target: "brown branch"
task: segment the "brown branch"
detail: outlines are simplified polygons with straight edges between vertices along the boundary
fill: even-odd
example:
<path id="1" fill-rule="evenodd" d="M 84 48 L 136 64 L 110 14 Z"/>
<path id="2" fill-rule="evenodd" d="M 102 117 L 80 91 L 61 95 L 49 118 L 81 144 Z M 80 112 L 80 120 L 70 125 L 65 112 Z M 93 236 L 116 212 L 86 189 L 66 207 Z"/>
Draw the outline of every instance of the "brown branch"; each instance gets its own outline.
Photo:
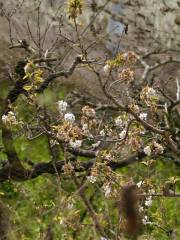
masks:
<path id="1" fill-rule="evenodd" d="M 131 108 L 125 106 L 120 103 L 119 102 L 106 88 L 103 84 L 100 74 L 94 69 L 93 70 L 97 77 L 99 81 L 103 91 L 107 98 L 111 100 L 118 108 L 119 106 L 119 109 L 125 112 L 129 113 L 134 116 L 136 120 L 142 124 L 145 128 L 146 129 L 159 134 L 164 135 L 165 131 L 157 128 L 140 118 Z"/>
<path id="2" fill-rule="evenodd" d="M 28 180 L 33 179 L 41 175 L 46 173 L 51 174 L 55 174 L 59 173 L 59 174 L 63 172 L 63 167 L 65 163 L 64 159 L 61 161 L 56 161 L 58 162 L 51 161 L 47 163 L 48 162 L 44 162 L 37 164 L 36 164 L 30 169 L 26 169 L 22 167 L 12 166 L 7 164 L 2 168 L 0 170 L 0 182 L 3 182 L 10 179 L 16 181 L 24 181 Z M 113 170 L 119 169 L 127 166 L 136 162 L 138 162 L 142 160 L 145 156 L 144 152 L 140 152 L 126 159 L 117 162 L 111 161 L 106 164 Z M 80 163 L 77 167 L 74 162 L 71 163 L 75 166 L 74 167 L 75 172 L 83 172 L 88 170 L 92 168 L 96 161 L 96 158 L 94 158 Z"/>
<path id="3" fill-rule="evenodd" d="M 171 192 L 173 193 L 169 193 L 167 194 L 161 193 L 147 194 L 138 194 L 138 196 L 143 197 L 151 197 L 149 196 L 154 197 L 174 197 L 179 198 L 180 197 L 180 193 L 179 193 Z"/>
<path id="4" fill-rule="evenodd" d="M 72 175 L 73 178 L 75 183 L 79 190 L 78 192 L 82 200 L 83 201 L 86 208 L 89 213 L 89 214 L 91 217 L 94 224 L 94 226 L 97 232 L 98 233 L 102 236 L 105 236 L 105 234 L 104 230 L 99 221 L 97 214 L 93 208 L 89 200 L 86 196 L 85 193 L 84 188 L 82 188 L 75 174 L 75 172 L 73 172 Z"/>
<path id="5" fill-rule="evenodd" d="M 179 58 L 175 58 L 169 57 L 168 59 L 164 60 L 161 61 L 154 64 L 155 65 L 150 65 L 145 62 L 147 61 L 144 61 L 143 57 L 142 57 L 139 55 L 135 53 L 136 57 L 140 63 L 144 68 L 144 72 L 143 72 L 141 80 L 142 80 L 143 83 L 147 78 L 148 73 L 152 71 L 157 69 L 158 68 L 163 66 L 164 65 L 171 63 L 180 63 L 180 59 Z"/>
<path id="6" fill-rule="evenodd" d="M 95 60 L 84 60 L 80 57 L 82 56 L 77 56 L 72 64 L 68 70 L 64 71 L 62 71 L 50 74 L 48 78 L 46 79 L 45 80 L 42 84 L 37 90 L 38 93 L 40 93 L 45 89 L 46 89 L 51 82 L 55 79 L 59 77 L 63 76 L 67 78 L 71 75 L 72 75 L 75 69 L 78 64 L 86 64 L 95 62 Z"/>
<path id="7" fill-rule="evenodd" d="M 9 49 L 18 48 L 22 48 L 26 50 L 28 52 L 32 54 L 35 54 L 35 50 L 29 45 L 25 39 L 21 39 L 23 40 L 19 40 L 19 43 L 15 44 L 9 46 Z"/>

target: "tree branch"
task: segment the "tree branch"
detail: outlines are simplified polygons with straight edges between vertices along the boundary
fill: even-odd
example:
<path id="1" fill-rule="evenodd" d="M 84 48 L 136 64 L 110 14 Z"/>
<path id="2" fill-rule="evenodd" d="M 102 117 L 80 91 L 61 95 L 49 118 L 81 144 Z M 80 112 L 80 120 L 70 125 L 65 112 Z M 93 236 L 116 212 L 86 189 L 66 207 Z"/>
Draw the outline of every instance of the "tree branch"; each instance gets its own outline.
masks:
<path id="1" fill-rule="evenodd" d="M 0 169 L 0 182 L 3 182 L 10 179 L 16 181 L 24 181 L 28 180 L 33 179 L 41 175 L 46 173 L 51 174 L 62 173 L 65 162 L 66 161 L 62 160 L 60 161 L 56 161 L 58 162 L 51 161 L 47 163 L 43 162 L 35 165 L 29 171 L 29 169 L 14 167 L 16 166 L 7 165 Z M 144 152 L 140 152 L 126 159 L 117 162 L 111 161 L 106 164 L 113 170 L 119 169 L 127 166 L 136 162 L 138 162 L 142 160 L 145 156 Z M 88 170 L 92 168 L 96 161 L 96 158 L 95 158 L 82 162 L 81 162 L 77 167 L 75 162 L 71 162 L 74 167 L 75 172 L 83 172 Z"/>

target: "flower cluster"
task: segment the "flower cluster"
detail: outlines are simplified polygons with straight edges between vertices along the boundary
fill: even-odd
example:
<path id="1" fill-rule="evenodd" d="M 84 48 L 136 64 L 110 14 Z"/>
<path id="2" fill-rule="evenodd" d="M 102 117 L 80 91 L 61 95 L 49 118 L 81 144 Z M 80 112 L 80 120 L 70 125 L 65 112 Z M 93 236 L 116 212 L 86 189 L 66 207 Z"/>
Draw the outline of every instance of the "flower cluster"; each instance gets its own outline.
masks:
<path id="1" fill-rule="evenodd" d="M 139 118 L 145 121 L 147 120 L 147 113 L 140 113 L 139 117 L 141 117 Z"/>
<path id="2" fill-rule="evenodd" d="M 102 188 L 104 192 L 104 194 L 106 198 L 110 197 L 112 190 L 111 186 L 109 185 L 111 184 L 104 184 Z"/>
<path id="3" fill-rule="evenodd" d="M 8 114 L 6 114 L 2 115 L 2 120 L 3 124 L 9 127 L 13 125 L 17 125 L 18 123 L 18 121 L 16 119 L 15 113 L 11 111 L 9 111 Z"/>
<path id="4" fill-rule="evenodd" d="M 152 197 L 150 195 L 147 199 L 146 197 L 145 203 L 144 203 L 146 207 L 150 207 L 152 204 Z"/>
<path id="5" fill-rule="evenodd" d="M 145 147 L 144 148 L 144 153 L 148 156 L 149 156 L 153 153 L 152 152 L 155 154 L 163 154 L 164 150 L 164 147 L 160 144 L 154 141 L 151 143 L 151 146 L 149 145 Z"/>
<path id="6" fill-rule="evenodd" d="M 132 51 L 128 51 L 127 53 L 124 53 L 124 57 L 126 61 L 126 64 L 135 64 L 137 60 L 136 54 Z"/>
<path id="7" fill-rule="evenodd" d="M 152 152 L 151 147 L 149 146 L 145 146 L 147 147 L 143 147 L 145 148 L 143 149 L 145 154 L 148 156 L 150 156 Z"/>
<path id="8" fill-rule="evenodd" d="M 140 181 L 136 184 L 138 188 L 141 188 L 143 184 L 143 181 Z"/>
<path id="9" fill-rule="evenodd" d="M 144 225 L 148 225 L 149 223 L 149 225 L 153 223 L 150 221 L 149 220 L 147 215 L 146 214 L 142 220 L 142 222 Z"/>
<path id="10" fill-rule="evenodd" d="M 124 130 L 123 130 L 119 133 L 119 137 L 121 140 L 125 138 L 127 132 L 125 128 Z"/>
<path id="11" fill-rule="evenodd" d="M 66 163 L 63 167 L 63 170 L 65 174 L 69 175 L 72 174 L 72 173 L 74 169 L 74 168 L 70 162 Z"/>
<path id="12" fill-rule="evenodd" d="M 155 104 L 156 104 L 156 103 L 158 100 L 158 96 L 155 90 L 156 89 L 151 88 L 153 87 L 146 86 L 146 87 L 142 89 L 140 96 L 141 100 L 146 103 L 147 106 L 151 106 Z"/>
<path id="13" fill-rule="evenodd" d="M 70 139 L 70 142 L 69 143 L 71 147 L 75 149 L 80 148 L 82 144 L 82 140 L 76 140 Z"/>
<path id="14" fill-rule="evenodd" d="M 124 125 L 123 121 L 121 116 L 117 116 L 119 117 L 115 118 L 115 126 L 119 128 L 122 128 Z"/>
<path id="15" fill-rule="evenodd" d="M 128 83 L 133 81 L 134 79 L 134 70 L 133 72 L 130 68 L 126 68 L 122 70 L 119 74 L 119 77 L 118 75 L 119 80 L 124 81 Z"/>
<path id="16" fill-rule="evenodd" d="M 71 122 L 66 121 L 62 124 L 54 127 L 54 128 L 57 132 L 56 137 L 57 135 L 58 140 L 63 141 L 67 143 L 71 141 L 69 140 L 72 140 L 71 144 L 74 146 L 80 145 L 80 142 L 75 142 L 75 145 L 73 144 L 75 140 L 81 139 L 82 133 L 81 129 L 77 126 L 71 124 Z"/>
<path id="17" fill-rule="evenodd" d="M 89 118 L 94 118 L 96 114 L 95 110 L 94 109 L 89 107 L 90 106 L 84 106 L 82 109 L 82 111 L 83 115 Z"/>
<path id="18" fill-rule="evenodd" d="M 68 105 L 68 103 L 62 100 L 59 100 L 58 103 L 58 109 L 60 114 L 64 113 L 65 112 L 66 112 Z"/>
<path id="19" fill-rule="evenodd" d="M 82 113 L 81 122 L 82 128 L 84 135 L 88 136 L 90 137 L 91 135 L 90 130 L 96 127 L 97 123 L 95 118 L 96 114 L 94 109 L 89 107 L 90 106 L 86 106 L 82 108 Z"/>
<path id="20" fill-rule="evenodd" d="M 95 183 L 97 181 L 97 177 L 95 176 L 90 175 L 92 176 L 87 176 L 87 180 L 92 183 Z"/>
<path id="21" fill-rule="evenodd" d="M 130 108 L 131 108 L 133 112 L 138 113 L 139 113 L 140 110 L 138 105 L 134 103 L 133 102 L 130 106 Z"/>
<path id="22" fill-rule="evenodd" d="M 24 68 L 25 73 L 28 74 L 29 74 L 33 73 L 35 67 L 35 63 L 34 65 L 33 61 L 28 61 Z"/>
<path id="23" fill-rule="evenodd" d="M 154 148 L 155 155 L 156 154 L 163 154 L 164 150 L 164 147 L 160 144 L 156 142 L 153 142 Z"/>
<path id="24" fill-rule="evenodd" d="M 64 120 L 70 123 L 74 123 L 75 121 L 75 117 L 73 113 L 66 113 L 64 116 Z"/>
<path id="25" fill-rule="evenodd" d="M 103 70 L 105 74 L 109 74 L 111 70 L 111 68 L 110 64 L 106 63 L 106 64 L 103 69 Z"/>

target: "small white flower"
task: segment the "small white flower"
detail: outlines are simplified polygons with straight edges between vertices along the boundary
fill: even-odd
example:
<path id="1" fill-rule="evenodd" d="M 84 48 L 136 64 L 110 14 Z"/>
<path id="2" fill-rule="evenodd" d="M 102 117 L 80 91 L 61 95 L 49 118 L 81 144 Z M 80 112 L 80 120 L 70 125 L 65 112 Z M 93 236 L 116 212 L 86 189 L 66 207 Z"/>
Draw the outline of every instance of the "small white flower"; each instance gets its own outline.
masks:
<path id="1" fill-rule="evenodd" d="M 118 127 L 122 128 L 123 126 L 123 122 L 121 118 L 121 116 L 118 116 L 115 120 L 115 125 Z"/>
<path id="2" fill-rule="evenodd" d="M 16 119 L 15 113 L 11 111 L 9 111 L 7 115 L 3 114 L 5 115 L 2 115 L 2 121 L 4 125 L 17 125 L 18 123 Z"/>
<path id="3" fill-rule="evenodd" d="M 88 124 L 83 124 L 82 126 L 82 130 L 85 131 L 89 130 L 88 129 Z"/>
<path id="4" fill-rule="evenodd" d="M 151 224 L 152 224 L 152 221 L 151 223 L 146 215 L 145 215 L 143 219 L 142 218 L 142 222 L 144 225 Z"/>
<path id="5" fill-rule="evenodd" d="M 54 145 L 59 145 L 59 142 L 56 140 L 51 139 L 50 142 L 51 147 L 56 146 Z"/>
<path id="6" fill-rule="evenodd" d="M 142 186 L 143 182 L 141 181 L 136 184 L 139 189 L 141 186 Z"/>
<path id="7" fill-rule="evenodd" d="M 132 109 L 135 113 L 139 113 L 140 110 L 138 105 L 134 105 L 133 104 Z"/>
<path id="8" fill-rule="evenodd" d="M 72 202 L 67 204 L 67 209 L 71 210 L 73 208 L 74 204 Z"/>
<path id="9" fill-rule="evenodd" d="M 106 74 L 108 74 L 109 73 L 111 68 L 109 64 L 106 64 L 103 69 Z"/>
<path id="10" fill-rule="evenodd" d="M 9 122 L 9 120 L 8 115 L 4 115 L 6 114 L 2 115 L 2 121 L 6 126 Z"/>
<path id="11" fill-rule="evenodd" d="M 104 129 L 100 131 L 100 136 L 105 137 L 106 134 Z"/>
<path id="12" fill-rule="evenodd" d="M 151 154 L 151 150 L 150 146 L 146 146 L 144 149 L 144 153 L 148 156 L 152 155 Z"/>
<path id="13" fill-rule="evenodd" d="M 61 224 L 65 229 L 67 226 L 67 225 L 63 219 L 60 219 L 59 224 L 60 222 L 60 226 Z"/>
<path id="14" fill-rule="evenodd" d="M 110 240 L 104 237 L 101 237 L 100 240 Z"/>
<path id="15" fill-rule="evenodd" d="M 97 177 L 93 176 L 87 176 L 88 181 L 92 183 L 95 183 L 97 181 Z"/>
<path id="16" fill-rule="evenodd" d="M 163 146 L 159 144 L 156 142 L 154 142 L 155 152 L 158 154 L 163 154 L 164 150 Z"/>
<path id="17" fill-rule="evenodd" d="M 152 197 L 151 196 L 149 197 L 145 200 L 145 206 L 150 207 L 152 204 Z"/>
<path id="18" fill-rule="evenodd" d="M 155 194 L 155 190 L 153 189 L 151 189 L 147 192 L 150 194 Z"/>
<path id="19" fill-rule="evenodd" d="M 108 183 L 107 185 L 103 185 L 103 190 L 106 198 L 108 198 L 110 195 L 112 190 L 110 186 L 109 185 Z"/>
<path id="20" fill-rule="evenodd" d="M 152 98 L 157 96 L 156 92 L 153 88 L 149 87 L 147 91 L 147 93 L 146 93 L 148 98 Z"/>
<path id="21" fill-rule="evenodd" d="M 138 116 L 143 120 L 146 121 L 147 119 L 147 113 L 142 113 Z"/>
<path id="22" fill-rule="evenodd" d="M 92 144 L 92 147 L 95 148 L 99 147 L 99 146 L 101 143 L 101 141 L 97 141 L 96 143 Z"/>
<path id="23" fill-rule="evenodd" d="M 144 210 L 144 209 L 143 206 L 139 207 L 139 211 L 141 214 Z"/>
<path id="24" fill-rule="evenodd" d="M 82 127 L 83 134 L 87 136 L 88 137 L 92 138 L 94 136 L 90 133 L 89 129 L 88 124 L 83 124 Z"/>
<path id="25" fill-rule="evenodd" d="M 70 113 L 66 113 L 64 116 L 64 120 L 69 122 L 72 123 L 75 121 L 75 117 L 74 114 Z"/>
<path id="26" fill-rule="evenodd" d="M 24 70 L 26 74 L 28 73 L 32 73 L 33 71 L 33 62 L 29 62 L 25 65 Z"/>
<path id="27" fill-rule="evenodd" d="M 144 130 L 140 131 L 141 136 L 142 135 L 145 135 L 146 134 L 146 130 Z"/>
<path id="28" fill-rule="evenodd" d="M 124 139 L 125 135 L 126 137 L 126 130 L 125 130 L 121 131 L 121 133 L 119 135 L 119 137 L 121 140 Z"/>
<path id="29" fill-rule="evenodd" d="M 68 106 L 68 103 L 62 100 L 61 100 L 59 101 L 58 102 L 58 106 L 60 114 L 61 113 L 65 112 Z"/>
<path id="30" fill-rule="evenodd" d="M 73 141 L 72 138 L 69 143 L 71 147 L 75 149 L 80 148 L 82 144 L 82 140 L 77 140 Z"/>

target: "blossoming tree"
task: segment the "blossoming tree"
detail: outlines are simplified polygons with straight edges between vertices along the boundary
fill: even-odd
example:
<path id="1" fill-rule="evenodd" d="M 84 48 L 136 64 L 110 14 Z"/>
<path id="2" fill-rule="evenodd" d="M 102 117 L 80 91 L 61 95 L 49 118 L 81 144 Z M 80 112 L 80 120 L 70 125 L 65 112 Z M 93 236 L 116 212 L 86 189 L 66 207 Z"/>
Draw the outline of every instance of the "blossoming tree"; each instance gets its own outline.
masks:
<path id="1" fill-rule="evenodd" d="M 41 8 L 41 0 L 36 9 L 38 18 L 37 31 L 37 39 L 33 35 L 28 24 L 28 29 L 31 40 L 13 39 L 10 34 L 12 52 L 16 48 L 23 50 L 23 59 L 17 61 L 13 77 L 15 81 L 13 88 L 8 93 L 3 106 L 1 121 L 3 162 L 0 171 L 0 183 L 5 184 L 9 181 L 17 184 L 37 180 L 42 176 L 47 179 L 45 190 L 50 192 L 51 185 L 48 181 L 52 182 L 54 189 L 52 203 L 39 210 L 40 206 L 34 209 L 39 212 L 38 223 L 43 229 L 42 235 L 35 235 L 45 239 L 125 239 L 136 238 L 142 235 L 142 239 L 172 239 L 179 234 L 176 224 L 178 218 L 166 215 L 173 207 L 178 208 L 178 180 L 178 168 L 180 164 L 180 138 L 179 119 L 180 87 L 178 76 L 175 80 L 176 86 L 173 97 L 168 95 L 158 81 L 149 80 L 148 76 L 159 67 L 163 67 L 170 62 L 180 62 L 170 56 L 166 59 L 161 58 L 154 63 L 149 64 L 146 60 L 147 56 L 142 56 L 133 51 L 123 51 L 116 45 L 116 55 L 101 55 L 92 49 L 95 44 L 104 44 L 105 32 L 97 33 L 92 30 L 93 24 L 97 17 L 102 14 L 110 0 L 99 6 L 92 0 L 92 13 L 94 17 L 87 26 L 82 27 L 83 7 L 83 0 L 69 0 L 63 18 L 59 20 L 57 39 L 49 46 L 45 48 L 44 43 L 50 24 L 42 33 L 40 24 Z M 66 90 L 66 95 L 61 89 L 60 80 L 72 77 L 74 73 L 82 71 L 95 79 L 103 97 L 93 97 L 81 92 Z M 58 49 L 60 40 L 66 41 L 67 49 L 64 55 L 58 55 Z M 25 145 L 23 155 L 21 150 L 24 143 L 34 145 L 36 150 L 34 155 Z M 47 224 L 43 219 L 46 207 L 52 212 Z M 47 149 L 46 159 L 36 159 L 36 152 L 42 157 Z M 21 230 L 18 234 L 24 239 L 30 239 Z M 72 36 L 67 36 L 68 31 L 66 24 L 73 30 Z M 141 74 L 135 72 L 142 65 Z M 37 141 L 43 144 L 44 149 L 37 145 Z M 171 204 L 166 203 L 170 200 Z"/>

